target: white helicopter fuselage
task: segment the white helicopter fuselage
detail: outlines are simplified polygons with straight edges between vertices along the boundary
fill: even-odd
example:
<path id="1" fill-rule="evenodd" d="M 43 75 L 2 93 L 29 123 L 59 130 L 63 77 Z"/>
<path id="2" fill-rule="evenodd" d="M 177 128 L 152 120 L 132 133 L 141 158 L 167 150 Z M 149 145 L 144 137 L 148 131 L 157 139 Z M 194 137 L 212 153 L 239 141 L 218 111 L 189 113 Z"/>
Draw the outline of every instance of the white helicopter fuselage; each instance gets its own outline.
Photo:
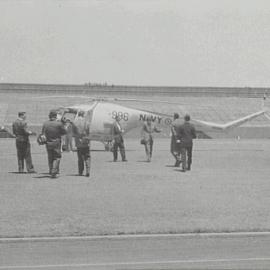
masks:
<path id="1" fill-rule="evenodd" d="M 125 99 L 113 98 L 111 103 L 111 99 L 103 98 L 98 98 L 87 104 L 82 104 L 58 108 L 59 115 L 58 113 L 59 120 L 62 118 L 70 118 L 71 121 L 76 120 L 77 116 L 80 111 L 84 112 L 85 121 L 90 127 L 90 134 L 89 136 L 90 140 L 99 141 L 105 143 L 111 142 L 113 140 L 112 127 L 117 115 L 120 119 L 120 123 L 125 134 L 135 128 L 141 126 L 148 116 L 152 121 L 164 128 L 170 127 L 174 117 L 172 115 L 149 111 L 125 106 L 115 103 L 116 102 L 123 102 L 127 101 L 131 102 L 152 103 L 157 102 L 169 104 L 175 109 L 178 103 L 173 102 L 161 101 L 130 99 Z M 263 114 L 270 120 L 269 107 L 265 105 L 265 99 L 261 110 L 254 113 L 224 124 L 209 122 L 192 118 L 191 122 L 194 124 L 196 129 L 207 134 L 210 132 L 218 133 L 230 130 L 239 126 Z M 11 134 L 8 127 L 12 126 L 3 124 L 2 130 L 6 130 Z M 50 98 L 55 98 L 55 96 L 51 96 Z M 83 96 L 82 98 L 86 99 L 88 98 Z"/>
<path id="2" fill-rule="evenodd" d="M 149 111 L 132 108 L 109 102 L 103 101 L 96 101 L 92 103 L 83 105 L 77 105 L 69 107 L 65 107 L 61 117 L 66 117 L 67 115 L 75 120 L 79 111 L 84 111 L 86 123 L 90 125 L 90 132 L 89 139 L 95 141 L 100 141 L 104 143 L 110 142 L 113 140 L 112 127 L 117 115 L 120 119 L 120 123 L 124 134 L 137 127 L 141 126 L 148 116 L 151 118 L 152 122 L 163 127 L 171 126 L 173 119 L 172 115 L 163 114 Z M 265 109 L 225 124 L 220 124 L 193 119 L 191 122 L 195 125 L 196 129 L 205 132 L 221 132 L 229 130 L 241 125 L 244 123 L 265 113 Z"/>
<path id="3" fill-rule="evenodd" d="M 173 119 L 169 116 L 163 115 L 141 110 L 131 108 L 120 105 L 107 102 L 96 102 L 88 105 L 82 105 L 74 106 L 66 108 L 67 112 L 64 113 L 62 117 L 66 117 L 68 113 L 70 118 L 70 111 L 74 111 L 74 120 L 75 120 L 79 111 L 85 111 L 85 121 L 90 124 L 90 140 L 106 142 L 113 140 L 112 127 L 117 115 L 120 119 L 120 123 L 124 134 L 128 132 L 137 127 L 141 126 L 148 116 L 152 121 L 160 125 L 170 125 Z"/>

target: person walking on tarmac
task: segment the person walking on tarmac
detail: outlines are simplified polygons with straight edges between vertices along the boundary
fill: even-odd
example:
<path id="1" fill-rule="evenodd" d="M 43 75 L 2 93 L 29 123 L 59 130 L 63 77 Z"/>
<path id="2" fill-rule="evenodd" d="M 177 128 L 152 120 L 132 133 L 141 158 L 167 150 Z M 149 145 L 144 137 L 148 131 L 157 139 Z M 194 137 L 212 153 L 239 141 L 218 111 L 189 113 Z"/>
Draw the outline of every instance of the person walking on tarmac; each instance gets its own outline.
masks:
<path id="1" fill-rule="evenodd" d="M 177 128 L 177 137 L 179 141 L 180 139 L 180 148 L 183 173 L 187 170 L 191 170 L 192 158 L 193 139 L 197 138 L 196 137 L 196 132 L 195 128 L 190 122 L 190 115 L 186 114 L 184 117 L 185 122 Z M 186 165 L 187 162 L 187 167 Z"/>
<path id="2" fill-rule="evenodd" d="M 147 162 L 151 162 L 152 155 L 153 149 L 153 135 L 151 135 L 155 132 L 160 133 L 161 131 L 161 130 L 157 128 L 155 124 L 152 123 L 152 120 L 150 116 L 148 116 L 145 123 L 143 125 L 141 133 L 141 143 L 144 144 L 145 148 L 145 152 L 147 157 Z"/>
<path id="3" fill-rule="evenodd" d="M 51 178 L 56 178 L 56 176 L 59 172 L 59 169 L 61 157 L 61 136 L 66 134 L 65 124 L 61 121 L 57 121 L 57 111 L 53 110 L 49 112 L 49 120 L 44 123 L 43 126 L 42 130 L 42 134 L 44 134 L 46 138 L 46 146 L 48 157 L 49 173 L 51 176 Z"/>
<path id="4" fill-rule="evenodd" d="M 112 128 L 113 146 L 113 161 L 116 162 L 118 157 L 118 147 L 120 150 L 121 157 L 123 162 L 125 162 L 127 161 L 125 151 L 124 140 L 122 135 L 124 131 L 121 126 L 120 123 L 120 118 L 118 115 L 115 117 L 115 121 L 113 124 Z"/>
<path id="5" fill-rule="evenodd" d="M 170 149 L 171 153 L 175 159 L 175 167 L 179 167 L 181 162 L 180 153 L 180 140 L 177 139 L 177 133 L 176 131 L 179 126 L 183 123 L 179 118 L 179 114 L 178 113 L 174 113 L 173 121 L 171 125 L 171 142 Z"/>
<path id="6" fill-rule="evenodd" d="M 78 172 L 81 177 L 83 175 L 84 167 L 84 163 L 85 165 L 86 173 L 86 177 L 90 177 L 90 165 L 91 161 L 90 150 L 90 141 L 89 137 L 90 133 L 90 127 L 88 123 L 86 123 L 84 116 L 85 112 L 81 111 L 78 113 L 78 117 L 75 120 L 73 124 L 73 133 L 75 137 L 75 143 L 77 148 L 78 164 Z"/>
<path id="7" fill-rule="evenodd" d="M 18 114 L 18 118 L 15 122 L 14 121 L 12 126 L 13 132 L 16 138 L 16 147 L 17 151 L 18 167 L 19 173 L 23 173 L 24 171 L 24 160 L 25 160 L 27 172 L 30 173 L 35 173 L 34 167 L 32 162 L 31 151 L 31 147 L 29 139 L 29 135 L 33 134 L 32 133 L 27 127 L 26 117 L 26 113 L 24 112 L 19 112 Z"/>

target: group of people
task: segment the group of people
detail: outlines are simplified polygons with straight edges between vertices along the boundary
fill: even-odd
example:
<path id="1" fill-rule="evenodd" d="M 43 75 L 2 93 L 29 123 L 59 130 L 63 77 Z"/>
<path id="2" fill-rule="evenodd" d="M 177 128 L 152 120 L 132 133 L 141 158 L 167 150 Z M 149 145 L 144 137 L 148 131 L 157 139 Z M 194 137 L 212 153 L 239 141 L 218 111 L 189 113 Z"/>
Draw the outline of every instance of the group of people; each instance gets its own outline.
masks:
<path id="1" fill-rule="evenodd" d="M 193 141 L 196 137 L 196 131 L 194 126 L 190 122 L 190 115 L 186 114 L 184 117 L 184 124 L 179 118 L 179 114 L 174 112 L 174 118 L 171 127 L 171 152 L 175 159 L 174 167 L 179 167 L 182 162 L 182 171 L 191 170 L 192 158 Z M 153 137 L 153 133 L 160 133 L 161 131 L 152 121 L 151 117 L 147 117 L 147 118 L 143 125 L 141 132 L 141 142 L 144 146 L 147 160 L 147 162 L 151 162 L 152 155 L 153 151 L 153 145 L 154 141 Z M 114 141 L 112 150 L 113 152 L 114 161 L 117 161 L 118 149 L 119 148 L 122 159 L 122 161 L 127 161 L 125 151 L 124 140 L 122 135 L 124 131 L 121 126 L 120 119 L 117 115 L 112 129 Z"/>
<path id="2" fill-rule="evenodd" d="M 91 161 L 90 150 L 90 125 L 85 120 L 83 111 L 78 112 L 78 116 L 73 122 L 57 119 L 57 111 L 53 110 L 49 112 L 49 120 L 43 124 L 42 131 L 38 138 L 38 144 L 45 144 L 48 157 L 49 173 L 52 178 L 56 178 L 59 173 L 60 162 L 62 154 L 62 136 L 66 135 L 72 128 L 72 133 L 75 138 L 75 144 L 77 149 L 78 165 L 78 171 L 79 175 L 83 175 L 85 169 L 85 177 L 90 177 L 90 165 Z M 182 171 L 191 170 L 193 140 L 196 136 L 196 131 L 194 127 L 190 122 L 190 115 L 185 115 L 183 124 L 176 112 L 171 127 L 171 152 L 175 159 L 175 166 L 179 167 L 182 162 Z M 26 116 L 26 112 L 18 112 L 18 118 L 13 124 L 13 132 L 16 138 L 16 142 L 18 165 L 19 173 L 24 173 L 24 160 L 26 164 L 27 173 L 35 173 L 34 167 L 32 162 L 29 136 L 33 133 L 27 128 Z M 124 131 L 121 126 L 120 119 L 117 115 L 112 128 L 113 148 L 112 146 L 113 157 L 113 161 L 117 162 L 119 148 L 121 156 L 123 162 L 127 162 L 123 136 Z M 141 144 L 144 144 L 147 161 L 151 161 L 153 150 L 153 133 L 158 133 L 162 131 L 155 125 L 149 116 L 143 126 L 141 132 Z"/>
<path id="3" fill-rule="evenodd" d="M 127 161 L 126 157 L 125 150 L 123 135 L 124 131 L 121 125 L 119 116 L 115 116 L 115 121 L 112 127 L 112 131 L 113 145 L 112 149 L 113 155 L 113 161 L 116 162 L 118 157 L 118 148 L 121 155 L 122 161 L 125 162 Z M 151 119 L 151 118 L 148 117 L 143 125 L 141 133 L 141 144 L 144 144 L 147 158 L 147 161 L 150 162 L 151 160 L 153 149 L 153 133 L 156 132 L 161 132 L 161 130 L 156 127 L 153 123 Z"/>
<path id="4" fill-rule="evenodd" d="M 70 124 L 63 120 L 59 121 L 57 118 L 57 111 L 53 110 L 49 114 L 49 120 L 43 124 L 42 131 L 38 138 L 38 143 L 46 145 L 48 159 L 49 173 L 52 178 L 56 178 L 59 173 L 60 163 L 62 155 L 62 136 L 66 135 Z M 26 116 L 25 112 L 18 112 L 18 119 L 13 124 L 13 133 L 16 138 L 16 144 L 19 173 L 24 173 L 24 160 L 26 164 L 27 173 L 35 173 L 34 167 L 32 162 L 29 137 L 33 133 L 27 128 Z M 84 169 L 86 170 L 85 176 L 90 177 L 90 163 L 91 159 L 90 154 L 90 142 L 89 138 L 90 128 L 84 119 L 84 112 L 80 111 L 77 118 L 72 124 L 72 131 L 74 135 L 77 149 L 78 163 L 78 169 L 79 175 L 83 175 Z"/>

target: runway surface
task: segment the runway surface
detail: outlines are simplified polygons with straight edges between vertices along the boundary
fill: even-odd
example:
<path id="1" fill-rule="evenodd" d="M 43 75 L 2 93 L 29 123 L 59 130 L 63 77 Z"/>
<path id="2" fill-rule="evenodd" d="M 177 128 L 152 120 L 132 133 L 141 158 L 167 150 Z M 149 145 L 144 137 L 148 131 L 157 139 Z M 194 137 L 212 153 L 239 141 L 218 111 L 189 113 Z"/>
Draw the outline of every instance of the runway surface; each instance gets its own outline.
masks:
<path id="1" fill-rule="evenodd" d="M 52 239 L 22 240 L 0 241 L 0 269 L 94 269 L 270 269 L 270 234 L 265 234 L 217 234 L 164 235 L 120 237 L 74 238 Z"/>

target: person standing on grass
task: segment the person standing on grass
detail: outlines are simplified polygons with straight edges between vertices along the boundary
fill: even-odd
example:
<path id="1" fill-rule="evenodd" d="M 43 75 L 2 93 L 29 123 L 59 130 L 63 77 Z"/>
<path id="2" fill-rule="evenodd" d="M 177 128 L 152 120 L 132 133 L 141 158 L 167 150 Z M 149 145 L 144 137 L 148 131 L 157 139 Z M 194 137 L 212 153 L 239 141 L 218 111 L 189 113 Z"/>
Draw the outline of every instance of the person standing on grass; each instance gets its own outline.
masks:
<path id="1" fill-rule="evenodd" d="M 175 159 L 175 163 L 174 165 L 175 167 L 179 167 L 181 162 L 180 151 L 180 140 L 177 139 L 177 133 L 176 131 L 179 126 L 183 123 L 179 118 L 179 114 L 178 113 L 174 113 L 173 121 L 171 125 L 171 142 L 170 149 L 171 153 Z"/>
<path id="2" fill-rule="evenodd" d="M 85 176 L 88 177 L 90 176 L 90 165 L 91 161 L 90 150 L 90 141 L 89 137 L 90 133 L 90 127 L 88 123 L 86 123 L 85 116 L 84 118 L 85 114 L 82 110 L 78 113 L 78 117 L 75 120 L 73 124 L 73 133 L 75 137 L 75 143 L 77 148 L 78 164 L 78 172 L 81 177 L 83 174 L 84 168 L 85 166 L 86 172 Z"/>
<path id="3" fill-rule="evenodd" d="M 66 121 L 66 128 L 67 132 L 65 136 L 64 135 L 65 139 L 65 151 L 69 152 L 74 150 L 73 147 L 73 126 L 70 119 L 67 118 Z"/>
<path id="4" fill-rule="evenodd" d="M 57 111 L 53 110 L 49 112 L 49 120 L 44 123 L 43 125 L 42 132 L 45 136 L 47 141 L 46 143 L 46 147 L 48 156 L 49 174 L 51 175 L 51 178 L 56 178 L 56 176 L 59 172 L 59 169 L 61 157 L 61 136 L 62 136 L 66 134 L 66 129 L 64 123 L 61 121 L 57 121 Z"/>
<path id="5" fill-rule="evenodd" d="M 18 119 L 12 124 L 13 134 L 15 135 L 16 139 L 17 158 L 18 160 L 18 169 L 19 173 L 23 173 L 24 171 L 24 160 L 25 160 L 27 172 L 30 173 L 35 173 L 34 167 L 32 162 L 31 151 L 31 147 L 29 139 L 29 135 L 33 134 L 32 133 L 27 127 L 26 116 L 26 112 L 19 112 L 18 115 Z"/>
<path id="6" fill-rule="evenodd" d="M 125 149 L 123 135 L 122 135 L 124 131 L 121 126 L 120 122 L 120 118 L 118 115 L 115 117 L 115 121 L 113 124 L 112 128 L 113 146 L 113 161 L 116 162 L 118 157 L 118 148 L 119 148 L 121 156 L 123 162 L 125 162 L 127 161 L 125 151 Z"/>
<path id="7" fill-rule="evenodd" d="M 152 155 L 153 149 L 153 144 L 154 142 L 153 137 L 153 133 L 155 132 L 159 133 L 161 132 L 160 128 L 159 130 L 153 122 L 152 124 L 152 120 L 150 116 L 148 116 L 145 123 L 143 125 L 141 133 L 141 143 L 142 141 L 145 147 L 145 151 L 147 159 L 147 162 L 151 162 Z"/>
<path id="8" fill-rule="evenodd" d="M 176 128 L 177 135 L 177 139 L 180 140 L 180 150 L 181 156 L 183 173 L 187 170 L 191 170 L 192 159 L 193 141 L 196 137 L 196 132 L 195 128 L 190 122 L 190 115 L 186 114 L 184 117 L 185 123 Z"/>

